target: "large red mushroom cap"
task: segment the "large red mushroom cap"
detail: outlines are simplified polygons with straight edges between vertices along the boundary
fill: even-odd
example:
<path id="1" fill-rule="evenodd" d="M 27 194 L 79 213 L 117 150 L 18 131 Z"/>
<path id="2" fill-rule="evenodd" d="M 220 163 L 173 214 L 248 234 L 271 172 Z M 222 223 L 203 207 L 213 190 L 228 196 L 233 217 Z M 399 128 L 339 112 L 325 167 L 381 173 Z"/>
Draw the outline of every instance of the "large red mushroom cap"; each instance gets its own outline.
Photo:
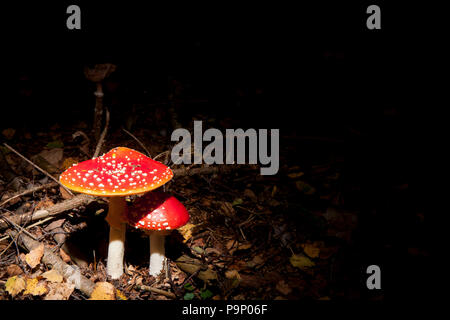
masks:
<path id="1" fill-rule="evenodd" d="M 65 171 L 60 176 L 60 182 L 65 186 L 75 191 L 92 195 L 105 197 L 120 196 L 142 193 L 158 188 L 167 182 L 173 177 L 173 173 L 170 168 L 159 162 L 154 160 L 135 150 L 123 147 L 118 147 L 111 150 L 102 156 L 76 164 Z"/>
<path id="2" fill-rule="evenodd" d="M 180 201 L 179 201 L 173 196 L 166 193 L 158 192 L 151 192 L 135 200 L 132 206 L 127 209 L 125 217 L 129 224 L 137 228 L 147 230 L 153 230 L 162 231 L 176 229 L 186 224 L 190 218 L 187 210 Z"/>

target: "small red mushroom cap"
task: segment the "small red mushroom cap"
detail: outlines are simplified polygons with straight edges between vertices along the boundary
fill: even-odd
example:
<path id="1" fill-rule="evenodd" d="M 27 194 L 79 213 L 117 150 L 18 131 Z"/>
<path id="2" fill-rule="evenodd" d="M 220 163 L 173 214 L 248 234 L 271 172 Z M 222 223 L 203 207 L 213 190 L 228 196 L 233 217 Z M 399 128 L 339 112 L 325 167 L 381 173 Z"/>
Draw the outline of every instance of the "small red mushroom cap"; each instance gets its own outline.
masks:
<path id="1" fill-rule="evenodd" d="M 99 157 L 81 162 L 69 168 L 60 175 L 60 182 L 65 186 L 75 191 L 88 194 L 105 197 L 118 196 L 123 196 L 141 193 L 153 190 L 168 182 L 173 177 L 173 173 L 170 168 L 159 162 L 154 160 L 135 150 L 123 147 L 117 147 Z"/>
<path id="2" fill-rule="evenodd" d="M 126 219 L 128 223 L 136 228 L 148 230 L 158 230 L 160 231 L 176 229 L 186 224 L 190 218 L 187 210 L 180 201 L 179 201 L 173 196 L 166 193 L 158 192 L 150 192 L 135 200 L 132 206 L 128 207 L 126 214 Z"/>

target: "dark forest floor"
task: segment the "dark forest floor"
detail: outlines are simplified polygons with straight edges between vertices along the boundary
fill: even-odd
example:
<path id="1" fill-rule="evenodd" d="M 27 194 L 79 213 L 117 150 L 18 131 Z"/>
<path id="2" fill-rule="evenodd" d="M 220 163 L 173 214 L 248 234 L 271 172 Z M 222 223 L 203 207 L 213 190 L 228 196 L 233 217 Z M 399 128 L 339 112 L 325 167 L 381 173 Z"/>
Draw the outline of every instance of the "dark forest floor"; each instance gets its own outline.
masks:
<path id="1" fill-rule="evenodd" d="M 280 170 L 275 176 L 261 176 L 258 171 L 241 169 L 225 174 L 207 174 L 174 178 L 163 188 L 178 198 L 187 208 L 191 216 L 189 224 L 168 237 L 166 247 L 169 269 L 157 279 L 148 275 L 149 245 L 148 237 L 130 227 L 127 231 L 125 259 L 126 271 L 119 281 L 108 280 L 105 272 L 108 226 L 105 220 L 107 202 L 101 198 L 85 207 L 76 208 L 26 230 L 46 246 L 57 250 L 64 243 L 56 243 L 54 228 L 61 227 L 65 235 L 65 252 L 73 257 L 67 261 L 80 267 L 82 275 L 95 282 L 107 281 L 115 286 L 117 299 L 290 299 L 336 300 L 361 299 L 378 300 L 395 291 L 369 292 L 365 284 L 367 267 L 372 264 L 388 267 L 400 261 L 421 261 L 429 255 L 422 238 L 425 226 L 423 212 L 406 206 L 408 185 L 404 178 L 385 180 L 377 175 L 383 169 L 373 170 L 373 159 L 367 160 L 365 153 L 366 143 L 360 132 L 350 131 L 341 137 L 319 137 L 298 135 L 294 130 L 280 130 Z M 83 137 L 73 138 L 74 132 L 81 131 L 90 136 L 90 123 L 82 120 L 68 124 L 55 122 L 45 129 L 11 128 L 2 132 L 3 140 L 29 159 L 43 166 L 56 177 L 72 163 L 89 159 L 96 143 L 83 144 Z M 153 157 L 171 149 L 169 118 L 165 104 L 134 104 L 132 114 L 122 120 L 113 110 L 110 128 L 101 153 L 117 146 L 124 146 L 145 152 L 139 144 L 120 127 L 121 123 L 145 145 Z M 52 268 L 40 262 L 32 269 L 23 258 L 28 252 L 0 230 L 0 299 L 30 300 L 49 298 L 49 290 L 61 283 L 44 273 Z M 0 186 L 1 203 L 15 194 L 52 180 L 34 169 L 4 146 L 0 146 L 5 163 L 2 167 Z M 57 185 L 14 199 L 0 206 L 0 215 L 8 217 L 52 206 L 69 198 Z M 217 128 L 239 128 L 246 124 L 232 118 L 214 118 L 205 113 L 191 114 L 184 110 L 179 120 L 187 127 L 192 126 L 192 120 L 204 120 L 205 126 Z M 25 279 L 37 279 L 45 289 L 27 292 L 22 290 L 13 297 L 5 289 L 6 282 L 13 276 Z M 68 299 L 89 299 L 77 290 L 69 291 Z M 172 294 L 165 295 L 143 289 L 142 285 L 156 288 Z M 180 263 L 181 259 L 191 259 L 190 268 Z M 192 266 L 201 266 L 200 271 L 194 272 Z"/>

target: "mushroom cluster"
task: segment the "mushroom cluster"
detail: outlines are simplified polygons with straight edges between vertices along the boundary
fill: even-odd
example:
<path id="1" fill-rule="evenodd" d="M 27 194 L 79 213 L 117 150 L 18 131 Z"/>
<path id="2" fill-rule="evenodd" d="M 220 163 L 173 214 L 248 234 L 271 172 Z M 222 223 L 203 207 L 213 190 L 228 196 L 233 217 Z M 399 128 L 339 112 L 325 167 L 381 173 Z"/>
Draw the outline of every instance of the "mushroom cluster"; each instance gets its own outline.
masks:
<path id="1" fill-rule="evenodd" d="M 75 191 L 96 196 L 109 197 L 109 206 L 106 220 L 110 226 L 107 268 L 107 273 L 113 279 L 118 279 L 123 273 L 124 244 L 126 228 L 125 212 L 126 208 L 126 196 L 144 193 L 155 189 L 167 183 L 173 176 L 171 169 L 163 164 L 150 158 L 135 150 L 123 147 L 117 147 L 99 157 L 81 162 L 70 167 L 60 175 L 60 182 L 65 186 Z"/>
<path id="2" fill-rule="evenodd" d="M 149 274 L 156 277 L 163 269 L 165 254 L 164 238 L 173 230 L 185 225 L 189 219 L 189 214 L 185 207 L 174 197 L 166 193 L 158 192 L 151 192 L 137 199 L 131 207 L 126 211 L 126 219 L 128 223 L 138 229 L 142 229 L 149 235 L 150 243 L 150 261 Z"/>

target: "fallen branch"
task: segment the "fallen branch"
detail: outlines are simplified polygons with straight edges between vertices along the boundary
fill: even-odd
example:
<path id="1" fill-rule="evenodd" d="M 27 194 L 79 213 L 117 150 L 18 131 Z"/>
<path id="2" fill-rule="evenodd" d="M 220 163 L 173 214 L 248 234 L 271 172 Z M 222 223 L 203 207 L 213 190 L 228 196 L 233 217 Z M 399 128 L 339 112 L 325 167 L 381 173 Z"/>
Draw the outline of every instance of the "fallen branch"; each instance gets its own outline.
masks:
<path id="1" fill-rule="evenodd" d="M 91 203 L 94 199 L 93 197 L 85 194 L 81 194 L 76 196 L 71 199 L 58 203 L 46 209 L 38 210 L 34 212 L 29 212 L 18 215 L 8 217 L 11 221 L 19 225 L 24 225 L 24 224 L 39 220 L 47 217 L 56 215 L 74 208 Z M 9 227 L 9 225 L 4 221 L 0 221 L 0 231 Z"/>
<path id="2" fill-rule="evenodd" d="M 41 261 L 48 265 L 51 265 L 53 269 L 59 272 L 68 282 L 72 282 L 75 286 L 75 288 L 79 290 L 84 294 L 90 296 L 93 290 L 95 285 L 92 281 L 81 275 L 79 267 L 74 267 L 65 263 L 59 256 L 53 253 L 51 249 L 44 247 L 44 253 Z M 9 233 L 12 237 L 18 237 L 19 243 L 23 244 L 28 251 L 30 251 L 38 247 L 41 243 L 32 239 L 29 236 L 13 231 Z"/>

